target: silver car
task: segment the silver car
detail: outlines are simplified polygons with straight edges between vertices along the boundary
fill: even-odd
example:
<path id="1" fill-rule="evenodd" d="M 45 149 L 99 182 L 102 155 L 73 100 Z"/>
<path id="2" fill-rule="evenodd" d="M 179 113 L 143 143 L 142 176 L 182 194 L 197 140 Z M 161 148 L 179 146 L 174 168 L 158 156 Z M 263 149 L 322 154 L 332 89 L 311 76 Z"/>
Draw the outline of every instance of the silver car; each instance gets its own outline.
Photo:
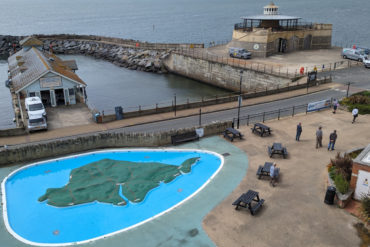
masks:
<path id="1" fill-rule="evenodd" d="M 355 60 L 360 62 L 364 62 L 362 61 L 367 60 L 367 57 L 363 50 L 354 49 L 350 48 L 343 48 L 342 53 L 342 57 L 345 59 L 350 59 Z"/>

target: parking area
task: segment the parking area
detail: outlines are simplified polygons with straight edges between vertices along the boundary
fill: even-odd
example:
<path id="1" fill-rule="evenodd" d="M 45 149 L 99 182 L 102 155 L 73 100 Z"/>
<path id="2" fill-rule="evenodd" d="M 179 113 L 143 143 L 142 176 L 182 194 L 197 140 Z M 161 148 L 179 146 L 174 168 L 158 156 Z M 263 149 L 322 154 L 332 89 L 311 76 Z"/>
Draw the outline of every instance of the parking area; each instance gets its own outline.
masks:
<path id="1" fill-rule="evenodd" d="M 46 109 L 48 117 L 47 121 L 48 123 L 48 129 L 50 130 L 67 127 L 83 125 L 93 123 L 92 115 L 90 111 L 86 105 L 79 102 L 78 104 L 66 106 L 51 107 L 47 107 Z"/>
<path id="2" fill-rule="evenodd" d="M 334 62 L 336 69 L 345 68 L 350 60 L 344 59 L 341 57 L 342 48 L 334 47 L 330 49 L 309 50 L 278 54 L 264 58 L 255 57 L 254 58 L 252 54 L 252 59 L 244 60 L 248 63 L 252 63 L 264 65 L 268 66 L 272 66 L 275 68 L 279 68 L 283 72 L 287 70 L 292 71 L 297 70 L 297 74 L 300 68 L 302 67 L 309 71 L 313 70 L 315 66 L 320 73 L 323 68 L 325 72 L 330 69 L 334 69 Z M 219 56 L 225 57 L 229 57 L 229 49 L 227 45 L 220 45 L 205 49 L 209 54 Z"/>

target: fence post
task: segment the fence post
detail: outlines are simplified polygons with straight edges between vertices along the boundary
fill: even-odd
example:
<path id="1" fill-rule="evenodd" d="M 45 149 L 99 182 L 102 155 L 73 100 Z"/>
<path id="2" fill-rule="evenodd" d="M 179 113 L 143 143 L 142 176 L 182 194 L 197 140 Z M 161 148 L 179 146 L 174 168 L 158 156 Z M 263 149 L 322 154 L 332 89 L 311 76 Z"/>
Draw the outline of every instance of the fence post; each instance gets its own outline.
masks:
<path id="1" fill-rule="evenodd" d="M 263 124 L 265 120 L 265 112 L 263 112 Z"/>
<path id="2" fill-rule="evenodd" d="M 158 110 L 158 103 L 156 103 L 156 113 Z"/>
<path id="3" fill-rule="evenodd" d="M 266 63 L 264 66 L 264 74 L 266 71 Z"/>
<path id="4" fill-rule="evenodd" d="M 141 112 L 141 105 L 139 105 L 139 112 Z"/>
<path id="5" fill-rule="evenodd" d="M 249 126 L 249 114 L 247 117 L 247 126 Z"/>
<path id="6" fill-rule="evenodd" d="M 306 116 L 308 112 L 307 110 L 308 106 L 308 105 L 307 103 L 306 108 Z"/>
<path id="7" fill-rule="evenodd" d="M 295 106 L 293 106 L 292 113 L 292 118 L 294 116 L 295 108 Z"/>
<path id="8" fill-rule="evenodd" d="M 280 120 L 280 109 L 279 107 L 278 114 L 278 120 Z"/>
<path id="9" fill-rule="evenodd" d="M 199 126 L 201 126 L 201 107 L 199 110 Z"/>

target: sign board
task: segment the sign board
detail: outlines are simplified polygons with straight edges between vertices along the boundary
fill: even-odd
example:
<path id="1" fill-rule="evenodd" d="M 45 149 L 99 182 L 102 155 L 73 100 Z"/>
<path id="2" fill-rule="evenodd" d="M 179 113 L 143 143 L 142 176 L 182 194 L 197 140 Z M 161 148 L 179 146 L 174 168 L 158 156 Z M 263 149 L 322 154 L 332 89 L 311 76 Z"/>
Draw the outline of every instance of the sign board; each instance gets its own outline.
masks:
<path id="1" fill-rule="evenodd" d="M 195 131 L 199 137 L 203 137 L 204 135 L 204 129 L 202 128 L 197 128 L 199 129 L 195 129 Z"/>
<path id="2" fill-rule="evenodd" d="M 362 170 L 359 170 L 357 180 L 356 187 L 354 195 L 355 199 L 360 200 L 365 196 L 370 196 L 370 191 L 369 187 L 370 179 L 370 173 Z"/>
<path id="3" fill-rule="evenodd" d="M 331 104 L 331 100 L 320 100 L 322 101 L 313 102 L 309 103 L 307 107 L 307 112 L 316 111 L 326 108 L 330 108 Z"/>
<path id="4" fill-rule="evenodd" d="M 51 88 L 58 87 L 62 85 L 61 78 L 61 77 L 56 76 L 58 77 L 48 77 L 40 78 L 40 87 L 43 88 Z"/>

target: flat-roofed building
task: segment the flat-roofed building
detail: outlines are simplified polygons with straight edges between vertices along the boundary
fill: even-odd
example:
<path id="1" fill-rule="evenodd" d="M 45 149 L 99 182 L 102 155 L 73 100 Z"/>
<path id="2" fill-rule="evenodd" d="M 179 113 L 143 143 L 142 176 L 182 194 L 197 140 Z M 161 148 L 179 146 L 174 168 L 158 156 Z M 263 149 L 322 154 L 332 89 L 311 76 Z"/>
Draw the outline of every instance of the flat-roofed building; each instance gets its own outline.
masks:
<path id="1" fill-rule="evenodd" d="M 229 44 L 230 47 L 237 47 L 244 48 L 252 52 L 252 56 L 259 57 L 266 57 L 274 54 L 290 52 L 300 50 L 318 49 L 331 48 L 332 28 L 332 24 L 322 24 L 302 22 L 300 17 L 280 15 L 278 11 L 278 7 L 272 1 L 270 4 L 264 7 L 263 15 L 259 15 L 242 17 L 243 21 L 242 23 L 235 24 L 233 33 L 232 40 Z"/>

